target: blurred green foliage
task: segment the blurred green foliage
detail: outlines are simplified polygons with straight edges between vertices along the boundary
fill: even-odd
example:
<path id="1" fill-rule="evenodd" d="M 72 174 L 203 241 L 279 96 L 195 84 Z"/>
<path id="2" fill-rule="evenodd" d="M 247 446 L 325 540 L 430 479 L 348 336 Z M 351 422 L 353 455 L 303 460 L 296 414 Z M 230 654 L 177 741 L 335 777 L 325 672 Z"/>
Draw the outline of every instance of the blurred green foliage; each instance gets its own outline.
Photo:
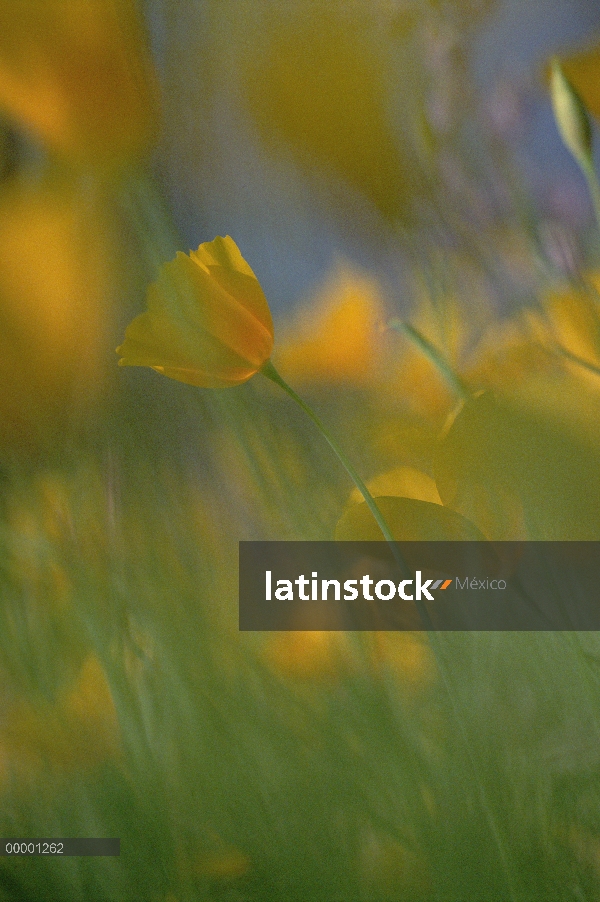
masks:
<path id="1" fill-rule="evenodd" d="M 202 392 L 144 371 L 116 371 L 114 349 L 162 264 L 182 248 L 142 156 L 155 136 L 153 79 L 134 6 L 82 2 L 68 9 L 40 0 L 43 17 L 34 30 L 7 5 L 0 49 L 3 124 L 0 141 L 0 625 L 0 837 L 118 836 L 120 858 L 0 858 L 0 900 L 73 902 L 321 900 L 325 902 L 597 900 L 600 895 L 600 646 L 597 633 L 446 633 L 437 639 L 452 692 L 453 709 L 430 642 L 421 632 L 240 634 L 237 627 L 237 543 L 242 539 L 330 539 L 333 535 L 377 537 L 370 518 L 327 446 L 275 387 L 258 379 L 231 391 Z M 275 323 L 275 360 L 330 426 L 398 530 L 407 538 L 598 539 L 600 488 L 597 273 L 557 273 L 543 252 L 529 208 L 483 232 L 446 210 L 456 232 L 438 254 L 417 231 L 411 238 L 416 301 L 413 311 L 376 279 L 342 263 L 301 312 Z M 429 78 L 420 70 L 404 84 L 408 107 L 399 132 L 389 112 L 389 74 L 411 71 L 413 51 L 428 33 L 438 51 L 456 38 L 455 14 L 465 25 L 486 3 L 357 4 L 322 13 L 318 4 L 298 4 L 295 20 L 269 4 L 236 4 L 240 17 L 216 21 L 213 47 L 230 48 L 241 100 L 266 144 L 283 142 L 300 165 L 351 184 L 384 215 L 390 245 L 424 177 L 442 208 L 446 197 L 428 167 L 446 139 L 421 127 Z M 526 274 L 527 306 L 515 290 L 514 311 L 498 314 L 489 285 L 513 271 Z M 377 36 L 361 26 L 374 8 L 394 49 L 382 60 Z M 47 119 L 45 79 L 73 116 Z M 419 347 L 388 326 L 402 315 L 425 340 Z M 91 100 L 111 87 L 125 92 L 100 114 Z M 104 48 L 84 80 L 90 48 Z M 222 58 L 197 63 L 218 73 Z M 103 132 L 116 115 L 120 126 L 112 136 Z"/>

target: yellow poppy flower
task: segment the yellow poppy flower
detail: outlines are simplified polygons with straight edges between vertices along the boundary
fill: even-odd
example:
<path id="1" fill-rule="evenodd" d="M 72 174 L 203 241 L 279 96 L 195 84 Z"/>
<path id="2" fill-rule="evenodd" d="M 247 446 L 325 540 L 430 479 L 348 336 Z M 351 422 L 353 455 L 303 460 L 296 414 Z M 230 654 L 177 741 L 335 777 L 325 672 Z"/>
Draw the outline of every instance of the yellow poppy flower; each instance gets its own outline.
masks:
<path id="1" fill-rule="evenodd" d="M 370 36 L 369 17 L 360 15 L 355 7 L 351 13 L 341 7 L 341 16 L 334 5 L 314 7 L 316 13 L 309 7 L 299 6 L 296 17 L 288 12 L 282 21 L 276 14 L 263 19 L 260 33 L 240 49 L 241 92 L 262 137 L 270 146 L 279 147 L 282 140 L 302 167 L 310 171 L 315 165 L 345 181 L 370 199 L 378 210 L 391 219 L 407 217 L 407 200 L 424 185 L 408 129 L 396 136 L 388 114 L 390 77 L 384 49 Z M 414 99 L 422 88 L 418 83 L 422 74 L 413 59 L 411 68 L 404 60 L 403 84 L 409 82 L 402 98 L 405 122 L 415 115 Z"/>
<path id="2" fill-rule="evenodd" d="M 370 827 L 363 834 L 358 860 L 361 873 L 366 885 L 372 889 L 373 898 L 410 898 L 417 899 L 430 898 L 433 893 L 432 883 L 429 865 L 423 852 L 416 848 L 411 848 L 388 835 L 380 834 Z M 420 794 L 432 805 L 431 794 L 427 787 L 423 786 Z"/>
<path id="3" fill-rule="evenodd" d="M 426 639 L 426 635 L 420 632 L 406 631 L 395 632 L 389 631 L 377 631 L 372 634 L 374 664 L 379 670 L 390 672 L 402 685 L 408 693 L 416 693 L 434 683 L 437 676 L 435 657 Z"/>
<path id="4" fill-rule="evenodd" d="M 120 365 L 147 366 L 166 376 L 191 385 L 209 388 L 223 388 L 241 384 L 258 372 L 270 358 L 274 336 L 271 314 L 261 286 L 233 240 L 228 236 L 218 237 L 186 255 L 179 252 L 175 259 L 162 267 L 158 280 L 150 288 L 148 294 L 148 311 L 137 317 L 126 330 L 124 343 L 116 350 L 121 356 Z"/>
<path id="5" fill-rule="evenodd" d="M 210 880 L 233 880 L 247 874 L 251 867 L 251 862 L 247 855 L 235 847 L 221 843 L 220 848 L 209 851 L 200 852 L 193 856 L 180 861 L 179 872 L 183 877 L 200 878 L 206 878 Z"/>
<path id="6" fill-rule="evenodd" d="M 577 288 L 566 286 L 550 292 L 544 300 L 545 324 L 538 319 L 531 317 L 532 325 L 542 341 L 553 343 L 583 361 L 598 367 L 600 363 L 600 309 L 599 304 L 600 274 L 596 272 L 587 273 L 588 288 Z M 572 371 L 583 379 L 588 375 L 583 367 L 571 364 Z M 593 376 L 591 384 L 594 388 L 598 387 L 597 376 Z M 563 358 L 563 362 L 568 363 L 568 358 Z M 546 333 L 549 326 L 551 334 Z M 545 325 L 546 335 L 542 332 Z"/>

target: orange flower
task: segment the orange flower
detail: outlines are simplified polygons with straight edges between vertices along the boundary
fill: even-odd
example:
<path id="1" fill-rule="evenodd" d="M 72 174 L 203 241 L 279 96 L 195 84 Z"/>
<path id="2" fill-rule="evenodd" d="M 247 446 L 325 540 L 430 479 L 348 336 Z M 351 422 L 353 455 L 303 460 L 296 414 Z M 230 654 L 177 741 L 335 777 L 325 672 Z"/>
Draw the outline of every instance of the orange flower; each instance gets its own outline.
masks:
<path id="1" fill-rule="evenodd" d="M 223 388 L 241 384 L 257 373 L 270 358 L 274 336 L 271 314 L 261 286 L 233 240 L 228 236 L 202 245 L 188 256 L 179 252 L 174 260 L 163 266 L 157 282 L 150 286 L 148 294 L 148 311 L 135 319 L 126 330 L 124 343 L 116 350 L 121 356 L 120 365 L 147 366 L 166 376 L 191 385 L 209 388 Z"/>

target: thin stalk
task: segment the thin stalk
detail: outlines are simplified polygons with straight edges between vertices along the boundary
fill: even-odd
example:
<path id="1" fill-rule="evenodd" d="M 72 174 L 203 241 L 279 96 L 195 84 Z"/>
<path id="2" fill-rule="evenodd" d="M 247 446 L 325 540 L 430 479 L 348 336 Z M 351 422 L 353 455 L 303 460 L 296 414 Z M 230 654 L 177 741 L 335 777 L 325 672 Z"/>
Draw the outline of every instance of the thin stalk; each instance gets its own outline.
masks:
<path id="1" fill-rule="evenodd" d="M 387 324 L 390 328 L 407 336 L 428 358 L 438 370 L 454 393 L 462 400 L 466 401 L 471 398 L 472 394 L 464 381 L 455 373 L 439 350 L 418 330 L 410 324 L 398 319 L 393 319 Z"/>
<path id="2" fill-rule="evenodd" d="M 559 355 L 572 362 L 578 365 L 584 369 L 600 377 L 600 367 L 580 357 L 558 343 L 553 343 L 552 347 Z"/>
<path id="3" fill-rule="evenodd" d="M 182 246 L 183 242 L 168 212 L 158 189 L 151 175 L 147 172 L 138 168 L 134 168 L 124 174 L 120 202 L 122 208 L 130 220 L 134 229 L 148 277 L 154 281 L 164 260 L 173 257 Z"/>
<path id="4" fill-rule="evenodd" d="M 487 796 L 458 706 L 449 674 L 447 670 L 437 634 L 425 605 L 415 597 L 415 604 L 424 628 L 428 635 L 441 677 L 450 705 L 450 710 L 472 771 L 478 796 L 506 878 L 507 887 L 511 900 L 517 899 L 511 875 L 508 856 L 495 817 L 487 800 Z M 392 552 L 402 574 L 411 576 L 411 572 L 402 555 L 387 523 L 369 490 L 349 460 L 321 421 L 310 407 L 283 379 L 269 360 L 261 369 L 262 374 L 285 391 L 288 395 L 309 417 L 327 442 L 365 500 Z M 461 385 L 461 397 L 470 397 L 470 393 L 458 378 L 453 373 L 456 389 Z M 433 350 L 439 358 L 438 352 Z"/>
<path id="5" fill-rule="evenodd" d="M 272 364 L 270 360 L 263 366 L 261 373 L 282 388 L 309 417 L 327 442 L 365 500 L 393 554 L 395 560 L 404 578 L 411 578 L 412 574 L 387 523 L 369 490 L 342 449 L 315 413 L 285 381 Z M 414 599 L 424 629 L 429 632 L 433 631 L 434 627 L 429 614 L 422 601 Z"/>
<path id="6" fill-rule="evenodd" d="M 581 164 L 581 168 L 586 180 L 590 194 L 594 211 L 596 222 L 600 230 L 600 185 L 591 157 L 588 163 Z"/>

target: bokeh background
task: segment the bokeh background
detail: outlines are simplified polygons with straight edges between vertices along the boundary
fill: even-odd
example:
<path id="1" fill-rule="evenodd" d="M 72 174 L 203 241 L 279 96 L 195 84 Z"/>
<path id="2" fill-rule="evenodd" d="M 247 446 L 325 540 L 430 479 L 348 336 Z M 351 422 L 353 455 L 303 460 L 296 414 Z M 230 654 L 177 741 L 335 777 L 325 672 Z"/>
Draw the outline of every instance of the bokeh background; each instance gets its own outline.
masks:
<path id="1" fill-rule="evenodd" d="M 116 859 L 0 858 L 0 898 L 8 900 L 325 900 L 558 900 L 600 899 L 600 647 L 596 633 L 344 633 L 337 630 L 241 635 L 237 627 L 237 544 L 242 539 L 332 539 L 374 537 L 359 496 L 312 424 L 261 375 L 234 390 L 202 390 L 165 379 L 147 368 L 118 368 L 115 350 L 164 262 L 219 235 L 231 234 L 263 286 L 275 320 L 274 364 L 329 426 L 386 510 L 398 538 L 468 537 L 474 527 L 490 540 L 599 540 L 600 434 L 599 230 L 585 179 L 559 137 L 548 93 L 548 60 L 557 53 L 593 117 L 600 115 L 600 11 L 592 0 L 152 0 L 13 0 L 0 9 L 0 831 L 2 837 L 119 836 L 122 854 Z"/>

